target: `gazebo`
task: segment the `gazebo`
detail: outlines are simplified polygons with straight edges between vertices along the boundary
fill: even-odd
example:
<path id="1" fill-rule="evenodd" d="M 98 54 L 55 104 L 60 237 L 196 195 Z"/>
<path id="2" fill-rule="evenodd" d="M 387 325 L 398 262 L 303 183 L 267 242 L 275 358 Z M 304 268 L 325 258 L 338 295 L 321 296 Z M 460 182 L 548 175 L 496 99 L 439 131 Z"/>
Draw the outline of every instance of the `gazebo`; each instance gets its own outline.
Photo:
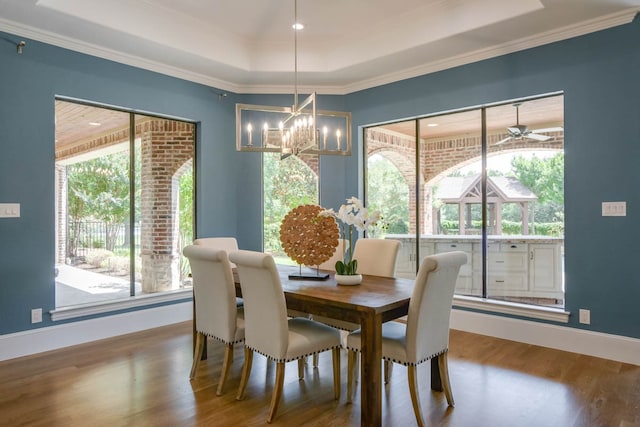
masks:
<path id="1" fill-rule="evenodd" d="M 434 204 L 433 213 L 433 228 L 436 233 L 442 232 L 440 209 L 446 204 L 457 204 L 459 208 L 459 235 L 475 234 L 472 225 L 472 205 L 481 205 L 481 174 L 464 177 L 446 177 L 439 182 L 433 198 L 440 203 Z M 489 234 L 498 235 L 502 234 L 502 222 L 501 213 L 503 203 L 515 203 L 519 205 L 522 215 L 522 235 L 529 235 L 529 203 L 537 201 L 537 197 L 533 192 L 514 177 L 499 176 L 487 177 L 487 192 L 488 218 L 487 225 Z"/>

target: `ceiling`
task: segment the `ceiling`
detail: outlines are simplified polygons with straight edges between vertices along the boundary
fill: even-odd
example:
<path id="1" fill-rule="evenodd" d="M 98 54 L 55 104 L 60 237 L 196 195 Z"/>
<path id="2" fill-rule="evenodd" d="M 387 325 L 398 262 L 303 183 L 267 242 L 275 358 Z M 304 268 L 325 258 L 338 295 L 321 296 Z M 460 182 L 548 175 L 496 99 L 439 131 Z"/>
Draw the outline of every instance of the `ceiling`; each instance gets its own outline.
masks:
<path id="1" fill-rule="evenodd" d="M 630 22 L 640 8 L 639 0 L 298 0 L 298 18 L 306 27 L 298 33 L 298 85 L 301 92 L 315 91 L 326 94 L 344 94 L 596 31 Z M 294 0 L 0 0 L 0 31 L 39 41 L 238 93 L 292 93 L 294 78 Z M 29 43 L 22 54 L 29 55 Z M 19 39 L 6 40 L 17 44 Z"/>

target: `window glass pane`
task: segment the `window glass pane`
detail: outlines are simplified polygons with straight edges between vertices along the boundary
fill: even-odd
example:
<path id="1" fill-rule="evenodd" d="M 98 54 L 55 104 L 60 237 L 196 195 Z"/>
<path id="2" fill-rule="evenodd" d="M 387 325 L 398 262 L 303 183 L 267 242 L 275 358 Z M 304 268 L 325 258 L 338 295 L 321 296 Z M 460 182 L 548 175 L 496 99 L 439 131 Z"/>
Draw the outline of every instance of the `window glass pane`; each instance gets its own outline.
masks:
<path id="1" fill-rule="evenodd" d="M 181 253 L 181 249 L 193 241 L 193 163 L 195 132 L 195 124 L 163 118 L 135 115 L 136 176 L 135 271 L 136 293 L 151 293 L 174 290 L 190 285 L 188 278 L 189 267 L 187 262 Z"/>
<path id="2" fill-rule="evenodd" d="M 128 241 L 125 224 L 129 216 L 130 185 L 129 174 L 129 113 L 57 100 L 55 104 L 56 118 L 56 269 L 56 308 L 130 297 Z"/>
<path id="3" fill-rule="evenodd" d="M 477 250 L 480 246 L 482 217 L 481 212 L 481 166 L 480 162 L 482 150 L 481 127 L 481 110 L 472 110 L 420 119 L 420 163 L 422 196 L 418 205 L 424 208 L 424 219 L 420 241 L 420 258 L 431 254 L 462 250 L 467 256 L 467 263 L 461 267 L 456 286 L 456 293 L 460 294 L 480 296 L 482 291 L 481 269 L 481 257 L 478 258 Z"/>
<path id="4" fill-rule="evenodd" d="M 381 212 L 383 226 L 371 229 L 367 237 L 398 239 L 401 243 L 396 270 L 397 277 L 415 277 L 416 269 L 416 214 L 415 207 L 416 187 L 415 172 L 416 120 L 407 121 L 368 128 L 365 131 L 365 145 L 367 154 L 366 197 L 367 208 Z"/>
<path id="5" fill-rule="evenodd" d="M 282 160 L 279 153 L 263 153 L 263 195 L 264 199 L 263 210 L 263 245 L 264 251 L 273 255 L 277 263 L 295 265 L 294 261 L 289 258 L 282 248 L 280 237 L 280 226 L 287 213 L 292 209 L 298 206 L 308 204 L 318 204 L 318 156 L 303 153 L 297 156 L 290 156 Z"/>
<path id="6" fill-rule="evenodd" d="M 487 109 L 488 144 L 487 149 L 487 292 L 489 298 L 534 304 L 562 307 L 564 300 L 563 282 L 564 224 L 564 157 L 563 96 L 555 96 L 502 105 Z"/>

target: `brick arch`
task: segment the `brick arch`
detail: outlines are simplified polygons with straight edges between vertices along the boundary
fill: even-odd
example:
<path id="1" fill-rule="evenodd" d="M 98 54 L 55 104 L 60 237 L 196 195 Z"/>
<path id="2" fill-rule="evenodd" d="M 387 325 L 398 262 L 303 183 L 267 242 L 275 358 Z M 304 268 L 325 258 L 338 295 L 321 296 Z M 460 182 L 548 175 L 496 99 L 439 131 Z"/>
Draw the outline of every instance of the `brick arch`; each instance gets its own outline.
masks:
<path id="1" fill-rule="evenodd" d="M 409 216 L 410 232 L 415 229 L 416 219 L 416 184 L 415 157 L 411 158 L 404 154 L 387 147 L 378 147 L 368 151 L 368 158 L 376 154 L 380 155 L 393 164 L 400 173 L 404 180 L 409 191 L 408 199 L 409 207 Z M 424 178 L 421 172 L 418 176 L 420 188 L 423 188 Z M 425 218 L 421 216 L 421 224 L 424 222 Z"/>

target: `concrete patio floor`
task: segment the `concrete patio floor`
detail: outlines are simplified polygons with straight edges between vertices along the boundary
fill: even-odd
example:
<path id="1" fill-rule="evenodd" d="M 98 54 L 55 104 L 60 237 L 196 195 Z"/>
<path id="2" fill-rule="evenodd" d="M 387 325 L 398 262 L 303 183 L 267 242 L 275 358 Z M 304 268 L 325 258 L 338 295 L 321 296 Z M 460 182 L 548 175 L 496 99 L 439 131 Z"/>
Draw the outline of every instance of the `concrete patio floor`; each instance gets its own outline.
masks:
<path id="1" fill-rule="evenodd" d="M 126 298 L 130 297 L 130 289 L 129 280 L 110 276 L 64 264 L 59 264 L 55 266 L 58 270 L 58 274 L 55 280 L 56 291 L 55 289 L 56 308 Z M 135 287 L 136 294 L 140 294 L 141 290 L 140 284 L 136 282 Z"/>

